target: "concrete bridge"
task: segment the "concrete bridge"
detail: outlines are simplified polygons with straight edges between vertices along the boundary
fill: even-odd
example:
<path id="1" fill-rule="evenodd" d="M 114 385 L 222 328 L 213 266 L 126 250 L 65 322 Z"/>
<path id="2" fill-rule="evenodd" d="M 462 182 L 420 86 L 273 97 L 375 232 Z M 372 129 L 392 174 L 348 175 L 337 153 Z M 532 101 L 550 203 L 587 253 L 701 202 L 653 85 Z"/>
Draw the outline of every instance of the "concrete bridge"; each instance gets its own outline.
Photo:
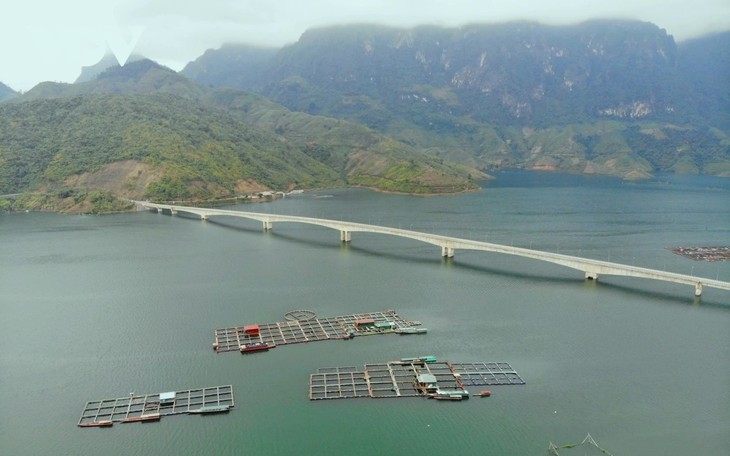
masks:
<path id="1" fill-rule="evenodd" d="M 317 225 L 340 231 L 340 242 L 350 242 L 352 232 L 365 232 L 392 235 L 416 240 L 440 247 L 442 256 L 450 258 L 454 256 L 456 250 L 478 250 L 520 256 L 557 264 L 583 272 L 586 279 L 597 280 L 600 275 L 616 275 L 664 281 L 694 286 L 695 296 L 701 296 L 704 287 L 730 290 L 729 282 L 609 262 L 498 244 L 469 240 L 408 230 L 375 225 L 307 217 L 258 213 L 208 208 L 191 207 L 134 201 L 140 207 L 161 212 L 165 209 L 173 215 L 183 212 L 196 215 L 205 220 L 212 216 L 227 216 L 251 219 L 262 222 L 264 230 L 272 230 L 274 222 L 290 222 Z"/>

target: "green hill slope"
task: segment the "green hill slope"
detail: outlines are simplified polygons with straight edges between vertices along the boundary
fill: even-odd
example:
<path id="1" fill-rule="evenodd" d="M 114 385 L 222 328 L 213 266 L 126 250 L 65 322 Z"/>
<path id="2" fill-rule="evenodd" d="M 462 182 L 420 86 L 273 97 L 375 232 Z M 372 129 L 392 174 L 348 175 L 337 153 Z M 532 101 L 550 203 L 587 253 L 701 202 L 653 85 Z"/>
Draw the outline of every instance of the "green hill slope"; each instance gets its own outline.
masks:
<path id="1" fill-rule="evenodd" d="M 59 197 L 33 202 L 34 207 L 87 211 L 101 209 L 89 206 L 92 192 L 103 191 L 105 196 L 94 195 L 104 205 L 114 196 L 163 200 L 198 200 L 229 197 L 252 192 L 349 185 L 367 186 L 383 190 L 416 193 L 454 192 L 477 188 L 474 180 L 486 177 L 476 170 L 444 162 L 405 144 L 380 135 L 365 127 L 342 121 L 293 112 L 260 96 L 237 90 L 213 90 L 195 83 L 151 61 L 139 61 L 105 71 L 94 80 L 77 84 L 41 84 L 13 102 L 0 105 L 0 194 L 39 191 Z"/>
<path id="2" fill-rule="evenodd" d="M 196 199 L 234 196 L 247 190 L 252 191 L 341 185 L 342 181 L 333 170 L 311 158 L 295 147 L 264 130 L 252 127 L 226 113 L 174 95 L 158 94 L 144 96 L 92 95 L 44 100 L 0 106 L 0 194 L 41 189 L 66 194 L 72 189 L 103 190 L 129 198 L 174 199 Z"/>

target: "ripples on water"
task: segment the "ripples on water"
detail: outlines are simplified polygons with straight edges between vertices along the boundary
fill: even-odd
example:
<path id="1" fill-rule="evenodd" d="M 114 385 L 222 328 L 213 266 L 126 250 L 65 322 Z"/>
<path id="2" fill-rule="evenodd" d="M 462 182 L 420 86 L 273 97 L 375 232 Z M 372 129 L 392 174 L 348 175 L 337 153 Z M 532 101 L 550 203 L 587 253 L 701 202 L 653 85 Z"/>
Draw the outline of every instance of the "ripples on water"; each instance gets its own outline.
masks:
<path id="1" fill-rule="evenodd" d="M 95 217 L 73 217 L 45 214 L 0 215 L 1 352 L 0 357 L 0 453 L 5 454 L 391 454 L 545 454 L 548 442 L 578 442 L 588 433 L 613 454 L 696 455 L 701 441 L 707 454 L 728 454 L 730 419 L 730 305 L 727 292 L 709 290 L 696 302 L 690 287 L 602 276 L 598 283 L 586 282 L 574 271 L 519 258 L 458 250 L 454 261 L 442 261 L 437 248 L 408 240 L 354 232 L 351 246 L 340 247 L 338 232 L 299 224 L 275 224 L 273 233 L 261 233 L 260 223 L 226 219 L 209 223 L 148 213 Z M 600 179 L 517 174 L 490 183 L 482 193 L 426 198 L 348 190 L 308 194 L 242 209 L 358 221 L 574 254 L 730 280 L 729 264 L 692 262 L 666 250 L 674 245 L 727 244 L 730 238 L 727 187 L 674 181 L 639 184 Z M 426 354 L 456 361 L 508 361 L 527 382 L 524 386 L 490 387 L 495 395 L 456 403 L 437 403 L 423 399 L 307 401 L 307 378 L 320 367 L 355 366 Z M 407 318 L 421 320 L 430 332 L 425 336 L 387 336 L 279 347 L 265 354 L 245 358 L 234 353 L 216 355 L 211 348 L 214 328 L 282 320 L 286 311 L 304 308 L 328 316 L 393 308 Z M 81 429 L 74 426 L 86 400 L 233 383 L 237 408 L 224 416 L 168 417 L 154 424 L 115 425 L 112 429 Z"/>

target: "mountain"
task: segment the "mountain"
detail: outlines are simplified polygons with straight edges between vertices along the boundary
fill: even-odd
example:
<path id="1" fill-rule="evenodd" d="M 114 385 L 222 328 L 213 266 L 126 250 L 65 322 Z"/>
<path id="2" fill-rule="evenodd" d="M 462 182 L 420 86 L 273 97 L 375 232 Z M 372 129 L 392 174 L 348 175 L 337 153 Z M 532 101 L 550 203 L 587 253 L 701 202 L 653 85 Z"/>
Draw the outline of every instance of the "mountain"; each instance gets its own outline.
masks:
<path id="1" fill-rule="evenodd" d="M 240 44 L 227 44 L 216 50 L 208 50 L 202 56 L 186 65 L 181 74 L 204 85 L 221 87 L 244 88 L 248 89 L 259 88 L 264 80 L 264 72 L 272 58 L 276 55 L 279 49 L 258 47 Z"/>
<path id="2" fill-rule="evenodd" d="M 113 67 L 120 67 L 118 60 L 111 52 L 107 52 L 97 64 L 82 67 L 81 72 L 75 82 L 78 83 L 90 81 L 106 70 Z M 133 54 L 127 59 L 126 64 L 140 60 L 144 60 L 144 57 L 139 55 Z"/>
<path id="3" fill-rule="evenodd" d="M 128 63 L 124 66 L 113 65 L 105 70 L 89 81 L 71 84 L 48 82 L 40 83 L 24 94 L 17 102 L 95 94 L 147 94 L 168 93 L 187 98 L 196 99 L 204 95 L 206 88 L 149 59 L 144 59 Z"/>
<path id="4" fill-rule="evenodd" d="M 0 102 L 4 101 L 9 100 L 18 96 L 18 93 L 6 85 L 1 82 L 0 83 Z"/>
<path id="5" fill-rule="evenodd" d="M 352 185 L 362 185 L 386 190 L 418 193 L 449 192 L 477 188 L 471 179 L 486 177 L 478 171 L 444 162 L 397 141 L 385 137 L 361 125 L 291 111 L 260 96 L 233 89 L 210 89 L 195 83 L 169 69 L 147 59 L 107 69 L 93 80 L 77 84 L 42 83 L 13 102 L 0 105 L 0 194 L 39 191 L 43 193 L 17 203 L 22 207 L 89 212 L 118 208 L 115 197 L 163 200 L 229 198 L 253 192 Z"/>
<path id="6" fill-rule="evenodd" d="M 718 119 L 716 123 L 720 126 L 730 126 L 730 32 L 725 32 L 683 42 L 678 44 L 678 62 L 679 70 L 686 81 L 690 84 L 697 111 L 716 113 Z"/>
<path id="7" fill-rule="evenodd" d="M 231 85 L 255 91 L 295 111 L 355 121 L 417 148 L 428 148 L 434 156 L 486 169 L 503 166 L 617 175 L 627 178 L 644 177 L 659 171 L 722 174 L 730 174 L 730 151 L 728 141 L 730 105 L 724 99 L 698 89 L 702 82 L 692 79 L 686 70 L 687 57 L 665 31 L 649 23 L 633 21 L 591 21 L 582 24 L 558 27 L 522 22 L 454 28 L 424 27 L 405 29 L 363 25 L 320 28 L 305 32 L 297 42 L 281 49 L 271 58 L 226 72 L 226 60 L 236 58 L 234 50 L 206 52 L 194 65 L 207 68 L 206 84 L 216 86 Z M 726 91 L 720 81 L 713 87 Z"/>

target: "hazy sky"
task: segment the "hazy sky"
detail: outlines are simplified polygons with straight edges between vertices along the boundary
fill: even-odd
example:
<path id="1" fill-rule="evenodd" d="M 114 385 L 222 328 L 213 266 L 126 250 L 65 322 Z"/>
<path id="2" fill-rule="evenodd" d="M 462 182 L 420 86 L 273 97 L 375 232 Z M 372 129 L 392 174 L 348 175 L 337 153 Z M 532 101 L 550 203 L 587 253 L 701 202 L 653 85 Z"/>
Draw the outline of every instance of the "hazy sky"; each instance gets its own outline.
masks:
<path id="1" fill-rule="evenodd" d="M 636 19 L 651 22 L 664 29 L 678 41 L 712 32 L 730 30 L 730 0 L 409 0 L 59 0 L 20 0 L 5 3 L 0 9 L 0 81 L 17 90 L 28 90 L 41 81 L 73 82 L 79 75 L 81 67 L 96 63 L 109 47 L 119 59 L 125 59 L 134 45 L 134 51 L 176 70 L 198 57 L 208 48 L 217 48 L 228 41 L 279 46 L 296 41 L 307 28 L 337 24 L 360 23 L 376 23 L 398 26 L 429 24 L 453 26 L 475 23 L 490 23 L 524 19 L 550 24 L 568 24 L 595 18 Z"/>

